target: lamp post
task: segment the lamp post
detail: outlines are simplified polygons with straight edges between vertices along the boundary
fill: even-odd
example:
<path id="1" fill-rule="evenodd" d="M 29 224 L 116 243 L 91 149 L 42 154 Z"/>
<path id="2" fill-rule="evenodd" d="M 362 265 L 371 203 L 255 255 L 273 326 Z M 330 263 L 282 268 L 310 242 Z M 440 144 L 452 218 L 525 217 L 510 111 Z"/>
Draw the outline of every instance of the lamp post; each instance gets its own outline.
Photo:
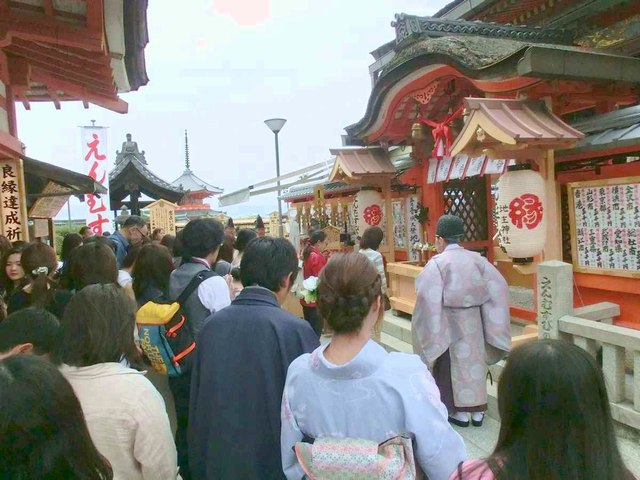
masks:
<path id="1" fill-rule="evenodd" d="M 277 176 L 279 178 L 280 177 L 279 154 L 278 134 L 286 123 L 286 119 L 278 118 L 264 120 L 264 122 L 270 130 L 274 133 L 275 137 L 276 168 Z M 277 182 L 278 208 L 278 231 L 279 237 L 284 238 L 282 219 L 281 192 L 280 187 L 280 180 L 278 179 Z"/>

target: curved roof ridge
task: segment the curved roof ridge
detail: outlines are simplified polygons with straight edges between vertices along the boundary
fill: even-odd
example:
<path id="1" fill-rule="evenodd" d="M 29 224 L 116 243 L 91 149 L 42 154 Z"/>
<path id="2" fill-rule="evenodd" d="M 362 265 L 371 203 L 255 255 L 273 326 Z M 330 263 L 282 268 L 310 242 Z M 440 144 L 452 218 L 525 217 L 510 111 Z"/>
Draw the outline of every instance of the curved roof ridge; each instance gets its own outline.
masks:
<path id="1" fill-rule="evenodd" d="M 183 190 L 196 191 L 206 190 L 215 194 L 225 192 L 222 188 L 212 185 L 198 177 L 190 168 L 186 168 L 180 177 L 179 177 L 170 184 L 176 187 L 181 186 Z"/>

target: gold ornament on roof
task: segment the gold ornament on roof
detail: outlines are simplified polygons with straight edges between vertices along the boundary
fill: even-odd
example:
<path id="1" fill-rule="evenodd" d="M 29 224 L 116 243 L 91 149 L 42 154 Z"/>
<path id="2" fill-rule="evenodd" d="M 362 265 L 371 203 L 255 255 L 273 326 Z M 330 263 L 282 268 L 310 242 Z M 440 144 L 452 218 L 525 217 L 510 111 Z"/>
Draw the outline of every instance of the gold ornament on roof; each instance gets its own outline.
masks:
<path id="1" fill-rule="evenodd" d="M 476 137 L 479 142 L 484 142 L 486 139 L 486 134 L 483 128 L 479 127 L 478 127 L 476 131 Z"/>

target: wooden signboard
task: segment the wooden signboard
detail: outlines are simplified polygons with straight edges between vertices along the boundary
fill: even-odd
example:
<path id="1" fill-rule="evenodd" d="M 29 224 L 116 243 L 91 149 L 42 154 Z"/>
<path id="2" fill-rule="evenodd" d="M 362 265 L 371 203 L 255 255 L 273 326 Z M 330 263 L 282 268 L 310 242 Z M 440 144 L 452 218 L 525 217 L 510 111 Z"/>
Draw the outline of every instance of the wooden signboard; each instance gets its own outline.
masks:
<path id="1" fill-rule="evenodd" d="M 70 195 L 60 195 L 68 192 L 68 189 L 53 182 L 48 182 L 42 192 L 44 194 L 54 194 L 51 196 L 38 198 L 33 204 L 29 212 L 29 218 L 52 218 L 56 217 L 62 208 L 67 202 L 69 199 Z"/>
<path id="2" fill-rule="evenodd" d="M 326 234 L 326 238 L 327 246 L 328 250 L 336 251 L 340 251 L 342 247 L 340 240 L 340 233 L 341 233 L 340 229 L 331 225 L 329 225 L 322 230 Z"/>
<path id="3" fill-rule="evenodd" d="M 613 179 L 571 183 L 568 184 L 568 194 L 574 270 L 578 272 L 640 278 L 640 177 L 626 177 Z"/>
<path id="4" fill-rule="evenodd" d="M 162 228 L 166 234 L 176 235 L 176 230 L 175 213 L 177 205 L 162 199 L 152 203 L 148 206 L 150 215 L 150 227 L 151 231 L 157 228 Z"/>
<path id="5" fill-rule="evenodd" d="M 0 187 L 0 233 L 5 236 L 10 242 L 19 241 L 29 241 L 26 208 L 26 200 L 22 162 L 20 159 L 1 159 L 0 164 L 1 171 L 0 174 L 1 189 Z"/>

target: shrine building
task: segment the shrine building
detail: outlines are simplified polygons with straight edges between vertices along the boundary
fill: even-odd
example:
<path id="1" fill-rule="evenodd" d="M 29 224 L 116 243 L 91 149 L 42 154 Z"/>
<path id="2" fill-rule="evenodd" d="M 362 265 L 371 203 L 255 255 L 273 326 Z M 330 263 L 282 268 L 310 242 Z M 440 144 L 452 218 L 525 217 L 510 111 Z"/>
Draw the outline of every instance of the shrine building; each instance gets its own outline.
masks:
<path id="1" fill-rule="evenodd" d="M 120 113 L 127 113 L 127 103 L 119 97 L 119 93 L 134 91 L 148 82 L 145 67 L 144 49 L 147 43 L 147 0 L 114 1 L 94 0 L 68 0 L 61 2 L 42 0 L 15 0 L 0 2 L 0 163 L 3 173 L 0 209 L 0 232 L 12 241 L 39 238 L 53 240 L 53 219 L 71 195 L 81 198 L 86 194 L 98 197 L 107 191 L 95 179 L 25 156 L 25 149 L 17 134 L 16 103 L 29 110 L 33 102 L 49 102 L 59 110 L 66 101 L 81 101 L 87 109 L 90 103 Z"/>
<path id="2" fill-rule="evenodd" d="M 410 198 L 412 186 L 423 214 L 416 237 L 409 237 L 414 229 L 397 228 L 403 248 L 396 243 L 388 269 L 394 296 L 391 301 L 397 310 L 412 313 L 414 300 L 413 282 L 421 269 L 417 256 L 428 261 L 437 218 L 444 213 L 459 215 L 467 225 L 464 246 L 481 252 L 496 264 L 515 291 L 531 292 L 528 301 L 512 305 L 512 316 L 529 321 L 536 320 L 536 268 L 541 261 L 562 260 L 573 264 L 576 307 L 604 301 L 615 302 L 621 308 L 613 323 L 639 329 L 640 292 L 639 235 L 640 174 L 638 124 L 640 65 L 640 37 L 632 26 L 640 26 L 640 5 L 636 2 L 572 2 L 488 0 L 478 2 L 454 1 L 433 18 L 399 14 L 393 23 L 397 38 L 373 52 L 375 62 L 370 68 L 373 87 L 363 119 L 347 128 L 351 144 L 364 145 L 359 151 L 411 149 L 411 163 L 393 176 L 400 196 Z M 395 225 L 400 217 L 405 225 L 419 214 L 383 192 L 376 201 L 390 203 Z"/>

